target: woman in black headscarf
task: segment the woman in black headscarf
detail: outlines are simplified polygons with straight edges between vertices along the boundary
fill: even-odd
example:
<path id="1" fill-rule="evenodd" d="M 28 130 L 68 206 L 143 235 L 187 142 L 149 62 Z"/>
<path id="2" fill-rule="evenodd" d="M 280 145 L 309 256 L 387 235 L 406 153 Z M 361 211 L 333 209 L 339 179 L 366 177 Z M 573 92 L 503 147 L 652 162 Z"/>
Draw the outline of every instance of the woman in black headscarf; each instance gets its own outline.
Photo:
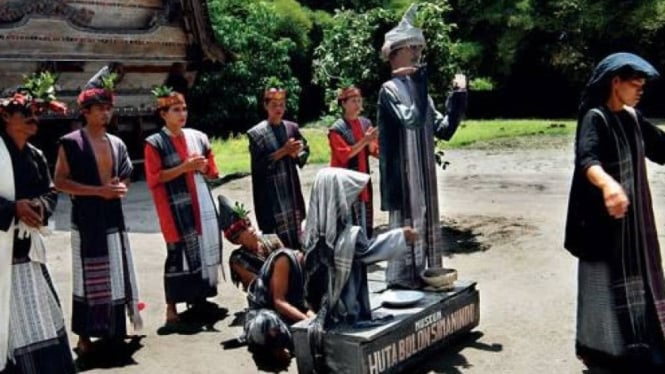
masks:
<path id="1" fill-rule="evenodd" d="M 628 53 L 615 53 L 602 60 L 595 69 L 584 93 L 580 108 L 576 140 L 575 169 L 571 188 L 566 229 L 565 247 L 580 259 L 578 277 L 577 355 L 589 366 L 607 365 L 615 369 L 623 365 L 639 372 L 652 370 L 665 362 L 665 286 L 646 170 L 645 157 L 660 164 L 665 164 L 665 133 L 652 124 L 633 108 L 641 98 L 646 81 L 659 75 L 650 64 L 638 56 Z"/>

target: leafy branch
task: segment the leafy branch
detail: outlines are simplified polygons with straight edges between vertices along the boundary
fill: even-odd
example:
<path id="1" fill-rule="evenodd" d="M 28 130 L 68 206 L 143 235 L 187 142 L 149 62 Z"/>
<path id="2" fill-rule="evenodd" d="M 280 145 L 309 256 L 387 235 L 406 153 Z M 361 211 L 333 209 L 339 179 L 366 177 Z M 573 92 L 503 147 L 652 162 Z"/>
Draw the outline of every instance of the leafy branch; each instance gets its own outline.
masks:
<path id="1" fill-rule="evenodd" d="M 244 204 L 240 203 L 236 201 L 234 206 L 233 209 L 234 214 L 238 217 L 242 219 L 246 218 L 249 215 L 250 211 L 245 208 Z"/>
<path id="2" fill-rule="evenodd" d="M 115 87 L 115 83 L 118 77 L 118 73 L 113 72 L 101 77 L 101 87 L 106 90 L 109 91 L 113 91 Z"/>
<path id="3" fill-rule="evenodd" d="M 158 86 L 151 90 L 151 92 L 154 96 L 158 98 L 171 96 L 173 92 L 173 88 L 165 85 L 161 85 L 163 86 Z"/>
<path id="4" fill-rule="evenodd" d="M 30 94 L 34 99 L 45 102 L 50 102 L 56 100 L 55 93 L 55 85 L 59 77 L 49 72 L 42 72 L 40 73 L 34 73 L 30 75 L 24 75 L 24 81 L 23 88 L 30 93 Z"/>

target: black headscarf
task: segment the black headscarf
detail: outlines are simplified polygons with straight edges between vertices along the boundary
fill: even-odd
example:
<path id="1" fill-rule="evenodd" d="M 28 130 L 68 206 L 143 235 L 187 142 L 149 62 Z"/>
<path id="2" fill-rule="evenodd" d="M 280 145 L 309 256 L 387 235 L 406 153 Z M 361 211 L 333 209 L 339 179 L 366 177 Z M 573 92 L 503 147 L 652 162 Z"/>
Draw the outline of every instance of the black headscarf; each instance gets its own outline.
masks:
<path id="1" fill-rule="evenodd" d="M 622 52 L 618 52 L 610 55 L 604 58 L 595 68 L 584 90 L 579 108 L 578 117 L 580 120 L 589 109 L 603 104 L 608 98 L 611 80 L 615 76 L 624 74 L 642 76 L 648 79 L 654 79 L 659 77 L 659 72 L 648 62 L 639 56 L 632 53 Z"/>

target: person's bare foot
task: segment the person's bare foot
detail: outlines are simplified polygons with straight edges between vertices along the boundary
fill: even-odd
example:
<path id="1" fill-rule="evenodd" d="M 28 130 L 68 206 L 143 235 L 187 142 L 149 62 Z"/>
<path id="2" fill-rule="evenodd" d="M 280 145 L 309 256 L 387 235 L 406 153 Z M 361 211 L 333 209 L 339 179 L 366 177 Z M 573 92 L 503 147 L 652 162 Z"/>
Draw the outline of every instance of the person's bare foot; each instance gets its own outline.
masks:
<path id="1" fill-rule="evenodd" d="M 177 312 L 176 305 L 174 304 L 167 304 L 166 315 L 166 324 L 169 324 L 181 322 Z"/>
<path id="2" fill-rule="evenodd" d="M 94 347 L 92 342 L 89 338 L 80 336 L 76 346 L 79 354 L 85 354 L 90 353 L 93 349 Z"/>

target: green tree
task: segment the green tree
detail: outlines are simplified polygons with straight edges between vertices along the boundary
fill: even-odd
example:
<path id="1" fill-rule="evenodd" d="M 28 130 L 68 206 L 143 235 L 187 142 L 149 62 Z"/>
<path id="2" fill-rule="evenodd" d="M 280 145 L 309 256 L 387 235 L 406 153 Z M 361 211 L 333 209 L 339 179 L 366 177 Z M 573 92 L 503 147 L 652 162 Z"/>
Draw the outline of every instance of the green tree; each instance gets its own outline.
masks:
<path id="1" fill-rule="evenodd" d="M 379 52 L 384 40 L 384 34 L 398 23 L 403 13 L 379 8 L 375 8 L 363 13 L 352 11 L 337 11 L 330 26 L 324 30 L 324 37 L 314 54 L 314 81 L 326 90 L 326 102 L 330 103 L 329 110 L 334 111 L 336 107 L 336 91 L 340 86 L 352 83 L 362 88 L 365 98 L 366 114 L 373 116 L 377 93 L 382 83 L 390 77 L 388 63 L 381 60 Z M 428 43 L 425 58 L 429 66 L 431 92 L 435 101 L 441 103 L 447 93 L 452 74 L 457 68 L 455 62 L 455 45 L 449 35 L 454 25 L 445 20 L 450 9 L 445 0 L 433 0 L 421 3 L 418 18 L 418 25 L 423 28 Z"/>
<path id="2" fill-rule="evenodd" d="M 475 73 L 491 77 L 494 81 L 504 82 L 514 78 L 517 68 L 528 65 L 538 69 L 550 70 L 562 75 L 570 84 L 579 85 L 583 83 L 594 64 L 607 54 L 621 50 L 631 51 L 648 56 L 662 51 L 662 38 L 658 37 L 665 25 L 665 1 L 659 0 L 627 1 L 603 0 L 501 0 L 489 2 L 450 0 L 453 10 L 452 14 L 459 26 L 454 35 L 464 41 L 460 55 Z"/>
<path id="3" fill-rule="evenodd" d="M 340 10 L 342 9 L 359 11 L 360 12 L 382 6 L 384 2 L 383 0 L 302 0 L 301 3 L 306 6 L 315 9 L 325 10 L 331 12 L 335 10 Z"/>
<path id="4" fill-rule="evenodd" d="M 198 127 L 211 132 L 225 134 L 244 131 L 265 117 L 262 105 L 262 95 L 268 79 L 272 77 L 280 79 L 288 93 L 287 106 L 291 113 L 298 114 L 300 86 L 290 66 L 292 53 L 298 45 L 290 38 L 279 34 L 284 27 L 273 4 L 262 2 L 247 2 L 243 0 L 210 0 L 209 4 L 212 24 L 217 40 L 227 50 L 228 60 L 223 66 L 207 66 L 201 70 L 190 97 L 190 105 L 194 109 L 192 123 Z"/>

